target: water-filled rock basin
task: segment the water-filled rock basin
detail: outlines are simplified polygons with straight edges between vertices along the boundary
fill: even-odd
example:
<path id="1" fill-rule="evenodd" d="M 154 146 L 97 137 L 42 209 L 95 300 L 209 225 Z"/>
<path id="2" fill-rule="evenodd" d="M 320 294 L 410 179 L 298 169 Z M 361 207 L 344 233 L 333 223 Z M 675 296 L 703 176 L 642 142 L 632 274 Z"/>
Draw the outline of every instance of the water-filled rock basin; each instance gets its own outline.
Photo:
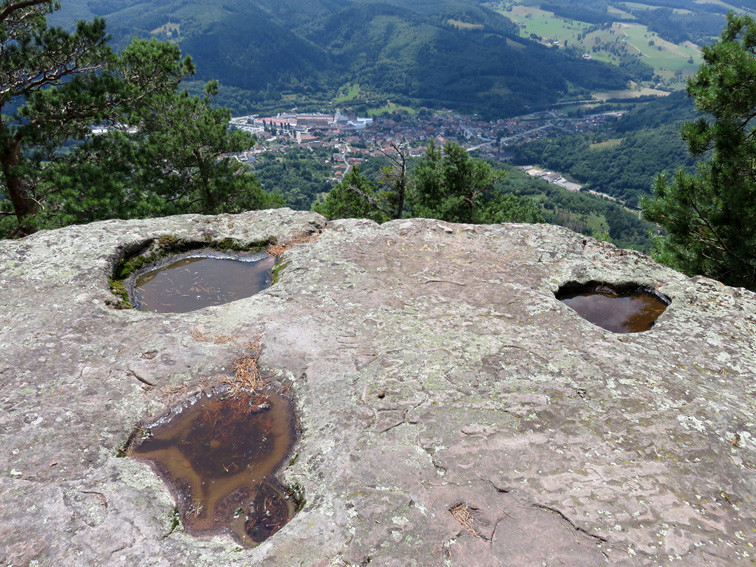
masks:
<path id="1" fill-rule="evenodd" d="M 201 536 L 229 532 L 242 545 L 249 546 L 263 541 L 285 525 L 295 513 L 297 504 L 295 496 L 279 484 L 274 475 L 287 458 L 296 438 L 291 402 L 281 394 L 267 390 L 263 393 L 245 391 L 196 395 L 154 422 L 140 428 L 134 435 L 127 454 L 148 461 L 168 485 L 176 501 L 181 522 L 190 535 Z"/>
<path id="2" fill-rule="evenodd" d="M 638 285 L 626 284 L 616 286 L 593 282 L 586 284 L 566 284 L 556 294 L 556 298 L 574 310 L 585 319 L 598 326 L 616 333 L 633 333 L 647 331 L 653 327 L 657 319 L 671 303 L 670 299 L 652 289 Z"/>
<path id="3" fill-rule="evenodd" d="M 137 309 L 165 313 L 183 313 L 209 306 L 220 305 L 256 294 L 269 286 L 272 281 L 272 272 L 276 259 L 266 253 L 252 254 L 235 254 L 206 250 L 199 250 L 174 256 L 140 270 L 130 278 L 127 287 L 131 304 Z"/>

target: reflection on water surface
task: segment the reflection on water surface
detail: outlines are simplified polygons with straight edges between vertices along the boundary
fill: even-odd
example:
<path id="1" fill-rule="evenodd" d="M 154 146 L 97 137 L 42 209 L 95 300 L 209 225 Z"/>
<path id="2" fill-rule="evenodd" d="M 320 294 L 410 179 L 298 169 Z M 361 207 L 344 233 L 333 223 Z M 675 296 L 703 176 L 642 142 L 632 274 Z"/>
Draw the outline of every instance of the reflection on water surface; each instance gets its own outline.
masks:
<path id="1" fill-rule="evenodd" d="M 670 302 L 668 298 L 649 289 L 636 286 L 626 286 L 616 287 L 593 283 L 580 286 L 564 286 L 555 296 L 587 320 L 607 330 L 618 333 L 631 333 L 647 331 L 652 328 L 656 320 L 665 310 Z"/>
<path id="2" fill-rule="evenodd" d="M 214 305 L 219 305 L 254 295 L 270 285 L 275 259 L 265 253 L 252 256 L 235 256 L 211 252 L 206 255 L 201 255 L 196 252 L 139 273 L 134 278 L 130 296 L 132 305 L 141 310 L 168 313 L 183 313 Z"/>
<path id="3" fill-rule="evenodd" d="M 129 450 L 129 455 L 148 461 L 170 486 L 177 503 L 182 524 L 191 535 L 208 535 L 229 530 L 240 543 L 248 546 L 265 540 L 289 521 L 296 511 L 296 498 L 276 481 L 273 475 L 286 459 L 293 445 L 295 433 L 291 404 L 287 398 L 272 391 L 261 393 L 242 391 L 234 394 L 198 395 L 181 406 L 180 412 L 175 411 L 139 431 Z"/>

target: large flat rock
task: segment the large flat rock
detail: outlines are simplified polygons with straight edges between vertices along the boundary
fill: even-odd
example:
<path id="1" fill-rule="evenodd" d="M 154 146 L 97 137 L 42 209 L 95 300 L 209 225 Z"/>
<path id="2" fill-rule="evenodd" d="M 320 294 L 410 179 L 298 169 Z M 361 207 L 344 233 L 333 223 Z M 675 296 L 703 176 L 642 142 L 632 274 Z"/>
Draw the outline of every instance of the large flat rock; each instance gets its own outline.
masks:
<path id="1" fill-rule="evenodd" d="M 323 566 L 686 565 L 754 565 L 756 526 L 756 381 L 756 295 L 703 278 L 688 278 L 637 254 L 548 225 L 453 225 L 430 220 L 324 222 L 318 215 L 279 210 L 214 217 L 188 216 L 138 221 L 111 221 L 38 233 L 23 240 L 0 242 L 0 566 Z M 256 549 L 241 549 L 226 535 L 200 540 L 172 527 L 174 503 L 166 486 L 143 462 L 117 456 L 135 427 L 229 370 L 244 343 L 261 336 L 261 365 L 273 382 L 290 388 L 302 433 L 281 479 L 304 488 L 306 506 L 289 524 Z M 115 264 L 127 252 L 165 234 L 195 241 L 284 242 L 307 232 L 317 236 L 284 252 L 279 283 L 254 297 L 185 314 L 164 314 L 112 309 L 108 281 Z M 590 324 L 553 296 L 563 283 L 589 280 L 649 285 L 673 300 L 651 331 L 620 336 Z"/>

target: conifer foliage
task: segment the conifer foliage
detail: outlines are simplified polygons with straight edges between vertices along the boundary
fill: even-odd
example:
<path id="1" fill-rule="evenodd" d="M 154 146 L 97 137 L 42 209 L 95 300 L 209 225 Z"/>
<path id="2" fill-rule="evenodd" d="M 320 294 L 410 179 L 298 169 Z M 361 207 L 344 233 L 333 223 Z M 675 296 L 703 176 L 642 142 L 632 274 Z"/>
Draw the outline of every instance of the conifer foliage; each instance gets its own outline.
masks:
<path id="1" fill-rule="evenodd" d="M 180 82 L 194 73 L 193 63 L 173 44 L 135 39 L 120 55 L 109 48 L 104 19 L 78 23 L 72 32 L 48 25 L 47 16 L 60 7 L 56 0 L 2 0 L 0 7 L 0 236 L 21 235 L 43 228 L 107 218 L 124 218 L 185 212 L 222 212 L 273 205 L 251 176 L 239 171 L 241 165 L 225 155 L 252 147 L 252 137 L 227 131 L 228 112 L 210 107 L 210 99 L 217 90 L 215 82 L 208 85 L 204 97 L 193 97 L 178 90 Z M 104 134 L 91 134 L 96 125 Z"/>
<path id="2" fill-rule="evenodd" d="M 327 196 L 313 205 L 313 210 L 329 218 L 369 218 L 378 222 L 401 218 L 408 215 L 454 222 L 484 224 L 506 222 L 538 223 L 545 221 L 539 208 L 532 200 L 498 191 L 496 184 L 503 176 L 503 172 L 495 170 L 489 163 L 472 157 L 458 143 L 448 142 L 441 148 L 431 139 L 423 156 L 410 171 L 405 156 L 397 145 L 389 156 L 391 165 L 382 170 L 382 191 L 355 166 Z"/>
<path id="3" fill-rule="evenodd" d="M 708 116 L 684 126 L 682 135 L 693 155 L 704 156 L 710 151 L 710 159 L 700 164 L 695 175 L 680 170 L 671 181 L 664 176 L 657 178 L 654 197 L 643 202 L 647 219 L 661 224 L 667 233 L 659 242 L 659 259 L 687 273 L 704 275 L 718 279 L 728 284 L 756 289 L 756 129 L 756 21 L 748 17 L 729 14 L 727 26 L 716 43 L 704 48 L 704 63 L 688 85 L 688 95 L 694 98 L 697 108 Z"/>
<path id="4" fill-rule="evenodd" d="M 100 87 L 96 72 L 105 67 L 112 54 L 106 44 L 105 25 L 103 20 L 95 20 L 89 23 L 79 22 L 74 33 L 47 26 L 46 15 L 58 7 L 57 3 L 49 0 L 3 0 L 0 13 L 0 120 L 0 163 L 6 196 L 12 204 L 19 223 L 36 212 L 40 204 L 30 186 L 23 169 L 25 158 L 24 148 L 31 142 L 44 140 L 47 144 L 71 136 L 81 136 L 87 131 L 91 122 L 99 118 L 110 99 Z"/>

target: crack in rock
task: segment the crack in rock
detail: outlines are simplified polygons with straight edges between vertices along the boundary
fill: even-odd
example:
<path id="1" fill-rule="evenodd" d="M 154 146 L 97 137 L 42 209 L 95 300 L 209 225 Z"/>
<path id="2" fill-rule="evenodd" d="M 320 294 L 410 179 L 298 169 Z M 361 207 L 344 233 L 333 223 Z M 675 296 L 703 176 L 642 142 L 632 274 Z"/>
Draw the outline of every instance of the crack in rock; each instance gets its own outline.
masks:
<path id="1" fill-rule="evenodd" d="M 158 386 L 149 380 L 145 378 L 133 370 L 134 369 L 129 368 L 128 373 L 140 382 L 145 385 L 149 388 L 154 388 Z"/>
<path id="2" fill-rule="evenodd" d="M 567 516 L 562 512 L 557 509 L 544 505 L 536 503 L 531 503 L 532 507 L 540 509 L 546 510 L 559 516 L 575 530 L 597 541 L 608 543 L 607 539 L 591 533 L 585 529 L 577 525 Z"/>

